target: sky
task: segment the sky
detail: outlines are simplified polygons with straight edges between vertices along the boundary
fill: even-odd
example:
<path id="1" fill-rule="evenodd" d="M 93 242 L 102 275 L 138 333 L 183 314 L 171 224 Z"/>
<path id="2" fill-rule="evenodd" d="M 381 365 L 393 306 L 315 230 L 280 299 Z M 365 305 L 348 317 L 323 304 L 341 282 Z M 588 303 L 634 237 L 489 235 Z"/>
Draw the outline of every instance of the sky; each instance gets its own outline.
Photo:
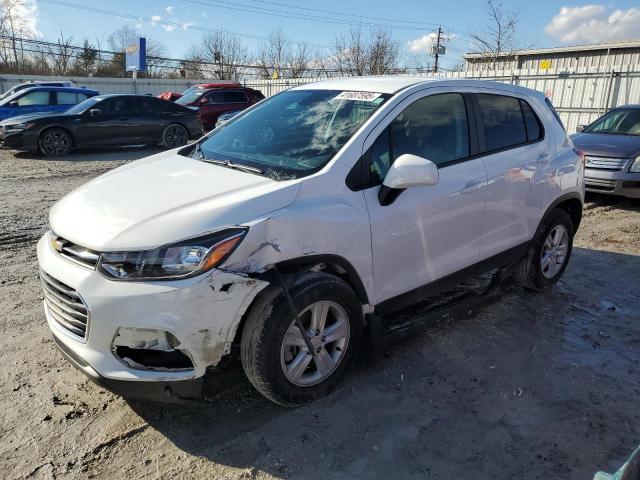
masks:
<path id="1" fill-rule="evenodd" d="M 243 42 L 250 50 L 258 50 L 263 37 L 280 27 L 289 40 L 309 43 L 322 54 L 330 55 L 330 47 L 338 35 L 345 34 L 353 23 L 371 24 L 391 24 L 393 36 L 407 55 L 425 56 L 435 36 L 434 32 L 440 24 L 445 32 L 447 51 L 440 66 L 451 69 L 462 61 L 462 53 L 475 49 L 468 34 L 481 31 L 486 24 L 486 8 L 484 0 L 450 0 L 446 1 L 420 0 L 325 0 L 321 2 L 307 0 L 24 0 L 29 29 L 42 40 L 54 41 L 62 32 L 66 38 L 73 37 L 75 44 L 81 44 L 85 37 L 95 44 L 99 40 L 105 49 L 107 34 L 127 24 L 136 29 L 142 36 L 160 41 L 165 46 L 168 57 L 180 58 L 210 29 L 220 29 L 240 34 Z M 611 0 L 606 3 L 544 0 L 528 1 L 502 0 L 503 9 L 517 13 L 518 30 L 524 46 L 533 48 L 594 43 L 616 40 L 640 39 L 640 6 L 637 0 Z"/>

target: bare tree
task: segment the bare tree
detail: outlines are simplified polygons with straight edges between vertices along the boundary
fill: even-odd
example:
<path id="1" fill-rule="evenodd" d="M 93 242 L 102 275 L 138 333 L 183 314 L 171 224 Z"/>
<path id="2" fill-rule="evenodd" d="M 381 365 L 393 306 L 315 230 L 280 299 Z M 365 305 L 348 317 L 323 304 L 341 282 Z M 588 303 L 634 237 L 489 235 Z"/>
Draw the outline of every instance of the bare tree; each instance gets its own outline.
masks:
<path id="1" fill-rule="evenodd" d="M 248 55 L 247 50 L 238 37 L 223 31 L 218 30 L 204 36 L 199 44 L 193 47 L 187 57 L 189 67 L 192 73 L 199 73 L 198 77 L 211 76 L 223 80 L 228 80 L 239 81 L 244 74 L 248 63 Z M 199 62 L 205 62 L 213 65 L 206 66 Z"/>
<path id="2" fill-rule="evenodd" d="M 32 38 L 32 32 L 28 27 L 26 15 L 27 10 L 25 0 L 0 0 L 0 41 L 0 61 L 7 66 L 18 69 L 21 62 L 24 58 L 24 50 L 20 38 Z"/>
<path id="3" fill-rule="evenodd" d="M 364 35 L 361 28 L 357 27 L 350 30 L 347 36 L 343 35 L 337 37 L 334 43 L 333 54 L 330 61 L 339 74 L 351 76 L 374 75 L 382 75 L 396 72 L 401 58 L 399 44 L 393 39 L 388 31 L 382 28 L 371 30 L 368 38 Z"/>
<path id="4" fill-rule="evenodd" d="M 483 62 L 491 69 L 496 69 L 498 59 L 503 58 L 511 60 L 514 52 L 522 46 L 522 39 L 518 35 L 517 29 L 518 23 L 518 18 L 516 13 L 506 10 L 501 3 L 497 3 L 493 0 L 487 0 L 486 6 L 487 12 L 487 27 L 482 31 L 472 33 L 471 36 L 483 58 Z"/>
<path id="5" fill-rule="evenodd" d="M 48 50 L 51 66 L 51 72 L 55 75 L 67 75 L 72 66 L 72 62 L 74 58 L 73 35 L 65 40 L 63 33 L 61 32 L 55 46 L 50 46 Z"/>
<path id="6" fill-rule="evenodd" d="M 259 51 L 258 58 L 258 64 L 261 76 L 265 78 L 303 78 L 309 69 L 312 61 L 312 53 L 308 45 L 303 43 L 293 43 L 286 37 L 282 29 L 278 29 L 271 32 Z"/>

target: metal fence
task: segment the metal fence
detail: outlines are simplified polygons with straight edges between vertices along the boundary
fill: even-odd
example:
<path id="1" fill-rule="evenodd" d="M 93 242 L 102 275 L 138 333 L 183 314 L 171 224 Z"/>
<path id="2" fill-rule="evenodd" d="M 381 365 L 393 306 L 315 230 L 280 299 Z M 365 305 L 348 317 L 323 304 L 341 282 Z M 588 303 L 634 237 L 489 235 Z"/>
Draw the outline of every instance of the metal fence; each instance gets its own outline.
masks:
<path id="1" fill-rule="evenodd" d="M 538 70 L 522 70 L 483 72 L 445 72 L 436 74 L 440 78 L 464 78 L 490 80 L 514 84 L 541 91 L 551 98 L 569 132 L 574 132 L 577 125 L 589 123 L 608 110 L 617 106 L 632 103 L 640 103 L 640 67 L 607 67 L 583 67 L 570 71 L 547 71 L 543 74 Z M 139 79 L 84 77 L 47 77 L 46 80 L 72 80 L 78 85 L 98 90 L 103 93 L 136 93 L 156 95 L 164 91 L 173 91 L 180 92 L 195 84 L 211 81 L 211 79 Z M 327 79 L 318 78 L 264 80 L 249 80 L 245 85 L 262 91 L 265 96 L 270 96 L 297 85 Z M 1 75 L 0 80 L 0 91 L 3 92 L 17 84 L 32 80 L 42 80 L 42 77 L 22 75 Z"/>

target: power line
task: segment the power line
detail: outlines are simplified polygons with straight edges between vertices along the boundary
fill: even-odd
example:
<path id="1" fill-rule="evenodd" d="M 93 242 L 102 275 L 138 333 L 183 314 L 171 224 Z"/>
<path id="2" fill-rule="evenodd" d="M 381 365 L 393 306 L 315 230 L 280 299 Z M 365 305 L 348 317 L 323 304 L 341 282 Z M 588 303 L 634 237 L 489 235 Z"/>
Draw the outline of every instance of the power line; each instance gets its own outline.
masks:
<path id="1" fill-rule="evenodd" d="M 175 22 L 159 19 L 120 12 L 113 11 L 59 0 L 39 0 L 40 2 L 70 8 L 127 19 L 138 21 L 146 21 L 151 23 L 174 27 L 184 30 L 190 30 L 206 32 L 219 32 L 240 37 L 262 40 L 268 40 L 269 37 L 250 34 L 241 33 L 218 29 L 197 26 L 184 22 Z M 331 45 L 317 44 L 290 40 L 286 43 L 310 45 L 325 48 L 331 48 Z"/>

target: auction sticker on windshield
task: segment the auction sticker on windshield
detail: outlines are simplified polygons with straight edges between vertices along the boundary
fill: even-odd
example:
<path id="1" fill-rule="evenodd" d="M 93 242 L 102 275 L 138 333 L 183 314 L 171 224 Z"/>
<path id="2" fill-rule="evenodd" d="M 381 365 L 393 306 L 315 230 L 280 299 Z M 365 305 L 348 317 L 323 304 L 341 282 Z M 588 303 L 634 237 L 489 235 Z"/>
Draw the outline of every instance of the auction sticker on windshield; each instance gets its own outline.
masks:
<path id="1" fill-rule="evenodd" d="M 381 96 L 381 94 L 375 92 L 353 91 L 348 91 L 340 93 L 335 99 L 340 100 L 346 100 L 359 101 L 372 102 Z"/>

